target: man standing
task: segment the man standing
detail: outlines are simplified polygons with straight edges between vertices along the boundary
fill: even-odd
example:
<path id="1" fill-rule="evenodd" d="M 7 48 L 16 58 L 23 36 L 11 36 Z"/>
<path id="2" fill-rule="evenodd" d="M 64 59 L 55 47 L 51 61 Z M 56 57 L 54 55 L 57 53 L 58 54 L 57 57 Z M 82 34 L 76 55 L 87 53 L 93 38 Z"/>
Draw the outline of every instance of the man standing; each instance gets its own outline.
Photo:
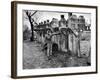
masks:
<path id="1" fill-rule="evenodd" d="M 47 56 L 50 57 L 48 56 L 52 55 L 52 32 L 49 30 L 48 30 L 46 35 L 45 36 L 45 40 L 47 44 Z"/>

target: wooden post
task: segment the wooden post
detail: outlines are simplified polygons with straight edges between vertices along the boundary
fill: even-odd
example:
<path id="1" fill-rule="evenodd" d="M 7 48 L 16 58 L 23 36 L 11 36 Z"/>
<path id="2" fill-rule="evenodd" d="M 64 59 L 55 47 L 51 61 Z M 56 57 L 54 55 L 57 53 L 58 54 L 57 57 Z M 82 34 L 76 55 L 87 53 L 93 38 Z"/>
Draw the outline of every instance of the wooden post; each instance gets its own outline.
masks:
<path id="1" fill-rule="evenodd" d="M 69 50 L 69 35 L 67 33 L 66 37 L 65 44 L 66 49 Z"/>
<path id="2" fill-rule="evenodd" d="M 80 35 L 81 35 L 79 30 L 78 40 L 77 44 L 78 48 L 77 46 L 78 57 L 81 57 L 80 48 Z"/>

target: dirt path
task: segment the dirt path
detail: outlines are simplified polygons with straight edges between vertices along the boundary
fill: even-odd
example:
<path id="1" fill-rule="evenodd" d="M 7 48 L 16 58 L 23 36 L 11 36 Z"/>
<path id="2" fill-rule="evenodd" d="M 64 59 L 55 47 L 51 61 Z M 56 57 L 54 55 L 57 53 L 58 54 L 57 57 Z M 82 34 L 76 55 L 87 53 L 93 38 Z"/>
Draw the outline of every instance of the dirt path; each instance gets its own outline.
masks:
<path id="1" fill-rule="evenodd" d="M 42 51 L 41 46 L 39 43 L 33 42 L 24 42 L 23 45 L 23 69 L 29 69 L 44 68 L 51 68 L 66 67 L 71 67 L 75 66 L 73 67 L 78 66 L 87 66 L 87 62 L 88 58 L 77 58 L 76 55 L 71 55 L 73 54 L 69 52 L 65 53 L 67 52 L 61 52 L 59 51 L 52 54 L 54 55 L 52 55 L 50 60 L 48 60 L 48 58 L 44 52 Z"/>

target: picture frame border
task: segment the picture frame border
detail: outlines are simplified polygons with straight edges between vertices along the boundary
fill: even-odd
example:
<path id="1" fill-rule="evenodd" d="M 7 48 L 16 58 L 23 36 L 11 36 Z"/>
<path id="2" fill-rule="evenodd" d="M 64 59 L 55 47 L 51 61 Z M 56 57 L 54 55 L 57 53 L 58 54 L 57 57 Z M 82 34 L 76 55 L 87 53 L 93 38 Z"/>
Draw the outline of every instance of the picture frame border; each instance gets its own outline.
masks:
<path id="1" fill-rule="evenodd" d="M 39 77 L 48 77 L 59 76 L 74 75 L 90 74 L 94 74 L 98 73 L 98 64 L 97 66 L 98 62 L 98 52 L 97 54 L 98 48 L 98 44 L 97 46 L 98 42 L 98 7 L 96 6 L 80 5 L 68 4 L 63 4 L 53 3 L 49 3 L 35 2 L 20 1 L 12 1 L 11 4 L 11 78 L 17 79 L 20 78 L 30 78 L 34 77 L 32 78 Z M 72 7 L 87 8 L 92 8 L 96 9 L 96 71 L 94 72 L 84 72 L 80 73 L 82 72 L 78 73 L 69 73 L 57 74 L 43 75 L 37 75 L 33 76 L 35 75 L 31 76 L 17 76 L 17 4 L 24 4 L 31 5 L 29 4 L 33 5 L 31 4 L 38 5 L 46 5 L 55 6 L 68 7 Z"/>

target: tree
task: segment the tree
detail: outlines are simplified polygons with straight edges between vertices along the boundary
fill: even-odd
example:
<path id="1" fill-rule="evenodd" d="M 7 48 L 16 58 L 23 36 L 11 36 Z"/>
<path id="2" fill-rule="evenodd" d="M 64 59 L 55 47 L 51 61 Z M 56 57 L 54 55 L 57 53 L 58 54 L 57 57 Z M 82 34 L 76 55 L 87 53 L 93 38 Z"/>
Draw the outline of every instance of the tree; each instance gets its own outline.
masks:
<path id="1" fill-rule="evenodd" d="M 25 11 L 26 14 L 29 20 L 31 28 L 31 34 L 32 34 L 30 38 L 31 41 L 34 41 L 34 27 L 33 22 L 35 22 L 36 23 L 32 17 L 37 11 L 33 12 L 35 13 L 28 12 L 30 11 Z"/>

